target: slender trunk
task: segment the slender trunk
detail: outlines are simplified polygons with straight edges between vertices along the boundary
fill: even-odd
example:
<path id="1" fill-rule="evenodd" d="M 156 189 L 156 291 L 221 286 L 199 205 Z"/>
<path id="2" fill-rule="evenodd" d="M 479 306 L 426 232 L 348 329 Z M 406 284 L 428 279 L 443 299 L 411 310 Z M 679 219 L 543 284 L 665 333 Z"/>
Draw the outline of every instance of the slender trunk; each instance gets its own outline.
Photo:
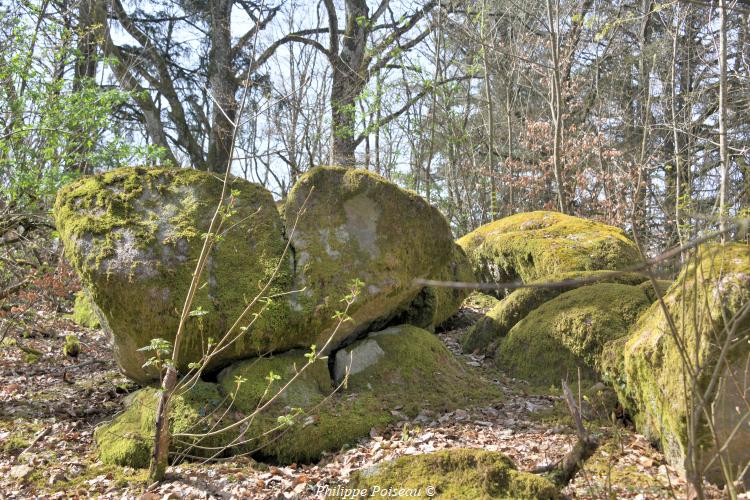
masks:
<path id="1" fill-rule="evenodd" d="M 493 154 L 494 147 L 493 143 L 494 139 L 494 124 L 493 101 L 492 97 L 489 67 L 487 52 L 486 35 L 486 21 L 485 16 L 486 2 L 483 2 L 482 7 L 481 30 L 482 55 L 484 74 L 484 83 L 485 97 L 487 101 L 488 125 L 487 152 L 488 172 L 490 179 L 490 220 L 495 220 L 498 214 L 497 205 L 497 191 L 495 173 L 495 168 Z"/>
<path id="2" fill-rule="evenodd" d="M 549 26 L 549 32 L 552 61 L 550 92 L 550 104 L 554 138 L 553 139 L 553 170 L 557 189 L 558 207 L 561 213 L 566 213 L 567 205 L 562 176 L 562 161 L 561 156 L 563 123 L 560 54 L 559 21 L 559 0 L 554 0 L 547 0 L 547 18 Z"/>
<path id="3" fill-rule="evenodd" d="M 514 182 L 513 159 L 513 133 L 511 107 L 511 90 L 512 76 L 506 88 L 506 117 L 508 138 L 507 151 L 506 166 L 508 177 L 508 206 L 507 215 L 510 215 L 514 213 Z"/>
<path id="4" fill-rule="evenodd" d="M 441 34 L 439 30 L 440 24 L 440 10 L 438 10 L 437 24 L 435 53 L 434 60 L 434 70 L 430 118 L 430 133 L 427 162 L 425 172 L 426 194 L 426 199 L 428 203 L 430 202 L 431 190 L 431 170 L 434 153 L 434 145 L 437 105 L 437 93 L 434 84 L 437 82 L 440 75 L 440 50 Z"/>
<path id="5" fill-rule="evenodd" d="M 160 482 L 164 480 L 168 464 L 169 450 L 171 438 L 169 426 L 169 412 L 171 397 L 177 384 L 177 373 L 174 367 L 170 366 L 167 370 L 162 385 L 162 389 L 157 409 L 156 418 L 155 440 L 152 461 L 150 465 L 149 477 L 152 482 Z"/>
<path id="6" fill-rule="evenodd" d="M 719 57 L 719 71 L 720 75 L 719 84 L 719 134 L 721 170 L 719 200 L 719 210 L 721 238 L 722 244 L 726 238 L 726 228 L 727 202 L 726 197 L 729 162 L 727 147 L 727 127 L 726 123 L 727 119 L 726 100 L 727 88 L 727 33 L 726 20 L 727 0 L 719 0 L 720 28 Z"/>
<path id="7" fill-rule="evenodd" d="M 356 165 L 355 152 L 356 148 L 355 137 L 355 121 L 356 99 L 360 95 L 362 87 L 359 83 L 358 75 L 351 75 L 351 70 L 334 68 L 334 78 L 331 95 L 332 123 L 331 164 L 352 168 Z"/>

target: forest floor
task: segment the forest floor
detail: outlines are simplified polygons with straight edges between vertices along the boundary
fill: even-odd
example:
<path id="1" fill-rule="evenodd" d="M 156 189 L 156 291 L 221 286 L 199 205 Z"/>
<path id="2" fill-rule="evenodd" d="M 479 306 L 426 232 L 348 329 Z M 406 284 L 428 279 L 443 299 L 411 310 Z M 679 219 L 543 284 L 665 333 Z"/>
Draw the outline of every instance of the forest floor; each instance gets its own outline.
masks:
<path id="1" fill-rule="evenodd" d="M 539 391 L 504 376 L 489 361 L 474 355 L 463 354 L 458 343 L 462 328 L 439 334 L 441 339 L 468 367 L 501 387 L 505 398 L 474 408 L 468 408 L 441 415 L 422 414 L 376 433 L 348 449 L 326 455 L 319 463 L 276 466 L 243 458 L 214 463 L 185 463 L 170 467 L 167 481 L 159 485 L 148 485 L 145 471 L 105 465 L 96 460 L 93 438 L 94 427 L 121 411 L 125 396 L 137 388 L 118 373 L 107 338 L 102 331 L 80 327 L 68 319 L 71 291 L 78 287 L 73 276 L 58 270 L 54 278 L 38 280 L 33 292 L 22 294 L 13 306 L 0 311 L 5 318 L 13 317 L 12 327 L 1 332 L 0 371 L 0 498 L 65 498 L 74 497 L 129 498 L 318 498 L 325 487 L 346 483 L 351 472 L 402 455 L 425 453 L 446 448 L 471 447 L 500 451 L 511 457 L 522 471 L 560 460 L 575 442 L 575 432 L 558 390 Z M 686 484 L 643 436 L 600 419 L 589 423 L 590 431 L 598 436 L 603 445 L 563 492 L 571 498 L 682 498 L 688 496 Z M 66 334 L 80 337 L 81 353 L 71 360 L 62 353 Z M 721 497 L 721 491 L 709 486 L 707 492 L 712 499 Z"/>

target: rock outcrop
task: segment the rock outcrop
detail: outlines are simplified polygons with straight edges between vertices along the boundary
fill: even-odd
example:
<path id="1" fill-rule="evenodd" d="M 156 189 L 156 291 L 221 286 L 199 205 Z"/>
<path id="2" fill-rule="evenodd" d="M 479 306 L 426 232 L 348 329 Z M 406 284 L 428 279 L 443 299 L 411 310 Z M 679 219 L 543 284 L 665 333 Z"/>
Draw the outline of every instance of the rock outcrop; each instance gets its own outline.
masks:
<path id="1" fill-rule="evenodd" d="M 579 271 L 554 274 L 530 283 L 540 287 L 517 289 L 501 300 L 478 321 L 470 328 L 462 340 L 462 345 L 465 351 L 469 352 L 480 351 L 484 352 L 508 334 L 514 326 L 532 311 L 561 294 L 579 287 L 599 283 L 617 283 L 631 285 L 638 285 L 648 280 L 647 276 L 635 273 L 613 274 L 607 271 Z M 570 281 L 570 285 L 565 285 L 565 281 Z M 549 287 L 542 286 L 549 283 Z"/>
<path id="2" fill-rule="evenodd" d="M 724 483 L 723 467 L 735 478 L 750 459 L 750 425 L 747 420 L 750 397 L 750 278 L 750 246 L 738 243 L 703 245 L 693 255 L 663 299 L 668 315 L 657 301 L 641 317 L 630 335 L 607 344 L 603 358 L 603 369 L 619 395 L 620 402 L 634 419 L 638 430 L 660 444 L 668 460 L 682 470 L 706 477 L 713 482 Z M 750 483 L 750 477 L 745 470 L 744 483 Z"/>
<path id="3" fill-rule="evenodd" d="M 341 378 L 334 382 L 325 359 L 311 360 L 312 352 L 292 351 L 269 357 L 236 362 L 220 373 L 218 383 L 200 382 L 180 395 L 173 410 L 173 430 L 178 436 L 174 444 L 174 452 L 200 456 L 210 453 L 222 455 L 253 452 L 257 456 L 284 463 L 315 461 L 326 451 L 335 451 L 368 435 L 373 428 L 382 428 L 401 419 L 412 418 L 424 411 L 433 415 L 489 400 L 501 399 L 501 393 L 488 381 L 480 382 L 462 366 L 433 334 L 413 326 L 403 325 L 372 334 L 335 355 L 332 371 Z M 156 405 L 156 390 L 147 387 L 134 394 L 125 412 L 98 429 L 96 435 L 100 460 L 142 468 L 148 464 Z M 179 434 L 203 433 L 240 421 L 233 430 L 212 435 L 205 439 L 180 437 Z M 195 418 L 196 413 L 207 417 L 203 419 Z"/>
<path id="4" fill-rule="evenodd" d="M 516 324 L 499 344 L 496 355 L 496 361 L 499 367 L 511 375 L 539 385 L 550 385 L 559 386 L 561 378 L 570 381 L 576 380 L 578 367 L 582 372 L 582 377 L 590 381 L 597 380 L 600 369 L 600 357 L 605 344 L 610 341 L 627 335 L 630 327 L 651 303 L 640 287 L 613 283 L 601 283 L 581 287 L 564 293 L 541 305 Z"/>

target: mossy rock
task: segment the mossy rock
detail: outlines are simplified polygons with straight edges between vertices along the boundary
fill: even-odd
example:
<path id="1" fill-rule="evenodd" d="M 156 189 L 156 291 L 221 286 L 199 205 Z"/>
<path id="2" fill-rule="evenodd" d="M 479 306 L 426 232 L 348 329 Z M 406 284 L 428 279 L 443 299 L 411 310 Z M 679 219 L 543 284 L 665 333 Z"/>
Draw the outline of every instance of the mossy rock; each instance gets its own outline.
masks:
<path id="1" fill-rule="evenodd" d="M 462 306 L 485 313 L 497 306 L 500 301 L 495 297 L 486 293 L 474 291 L 466 298 L 462 304 Z"/>
<path id="2" fill-rule="evenodd" d="M 516 214 L 485 225 L 459 239 L 458 243 L 463 247 L 472 263 L 476 277 L 485 282 L 505 283 L 520 280 L 525 283 L 554 274 L 574 271 L 621 270 L 640 261 L 639 254 L 634 243 L 628 239 L 622 230 L 608 225 L 555 212 L 538 211 Z"/>
<path id="3" fill-rule="evenodd" d="M 750 246 L 739 243 L 703 245 L 691 257 L 663 298 L 676 331 L 673 331 L 660 303 L 656 302 L 642 315 L 630 336 L 607 345 L 603 359 L 605 374 L 617 391 L 620 402 L 633 417 L 639 431 L 660 444 L 668 461 L 682 471 L 689 470 L 688 454 L 692 401 L 688 368 L 697 374 L 697 389 L 704 395 L 719 441 L 723 444 L 746 413 L 750 390 L 747 381 L 747 367 L 750 362 L 750 314 L 747 309 L 750 298 Z M 699 411 L 694 441 L 699 474 L 713 482 L 724 483 L 720 460 L 715 458 L 716 449 L 703 411 Z M 740 425 L 727 444 L 724 458 L 731 473 L 736 474 L 750 459 L 750 425 L 746 423 Z M 726 345 L 724 361 L 719 362 L 722 345 Z M 710 383 L 717 374 L 718 385 Z M 680 352 L 686 355 L 687 367 Z"/>
<path id="4" fill-rule="evenodd" d="M 159 379 L 156 370 L 142 368 L 148 354 L 138 351 L 157 336 L 173 342 L 183 305 L 210 220 L 222 194 L 222 179 L 208 173 L 188 169 L 136 168 L 119 169 L 73 181 L 59 191 L 55 206 L 55 217 L 66 254 L 101 313 L 102 327 L 113 335 L 115 357 L 123 372 L 137 382 L 148 383 Z M 227 208 L 221 234 L 210 255 L 192 306 L 197 313 L 188 319 L 178 365 L 180 371 L 203 356 L 210 338 L 221 339 L 249 302 L 258 295 L 268 296 L 290 290 L 292 266 L 291 255 L 282 259 L 285 243 L 282 223 L 270 193 L 263 187 L 232 177 L 226 195 Z M 239 339 L 214 358 L 209 369 L 222 366 L 232 360 L 265 352 L 309 345 L 306 340 L 301 342 L 288 327 L 293 315 L 283 300 L 275 300 L 267 307 L 249 329 L 232 332 Z M 260 302 L 245 317 L 243 326 L 248 326 L 254 312 L 260 312 Z M 272 280 L 277 265 L 280 270 Z M 261 291 L 270 280 L 271 286 Z"/>
<path id="5" fill-rule="evenodd" d="M 295 379 L 279 397 L 260 412 L 246 432 L 243 447 L 256 451 L 259 456 L 283 463 L 316 461 L 324 452 L 337 450 L 368 436 L 372 428 L 383 428 L 399 419 L 391 411 L 397 409 L 409 417 L 415 417 L 423 409 L 439 412 L 452 410 L 492 399 L 498 399 L 502 396 L 489 382 L 481 383 L 461 366 L 435 336 L 424 330 L 407 325 L 389 328 L 338 352 L 333 371 L 342 372 L 346 369 L 340 365 L 350 360 L 348 353 L 364 344 L 375 344 L 381 355 L 374 358 L 371 363 L 352 373 L 346 382 L 339 380 L 334 384 L 330 377 L 326 360 L 308 361 L 303 352 L 293 352 L 234 364 L 220 374 L 220 383 L 224 394 L 235 394 L 233 407 L 247 415 L 261 407 L 297 374 Z M 271 371 L 280 377 L 269 384 L 267 377 Z M 290 417 L 288 425 L 279 425 L 279 418 Z M 237 376 L 244 380 L 237 389 Z"/>
<path id="6" fill-rule="evenodd" d="M 495 342 L 506 336 L 513 326 L 539 306 L 565 292 L 584 286 L 594 284 L 590 282 L 563 284 L 566 280 L 598 280 L 594 283 L 618 283 L 630 285 L 638 285 L 648 280 L 647 276 L 635 273 L 614 274 L 607 271 L 579 271 L 549 275 L 543 279 L 531 282 L 537 284 L 560 284 L 542 288 L 521 288 L 514 291 L 503 299 L 482 318 L 470 328 L 462 340 L 462 346 L 466 352 L 484 351 Z"/>
<path id="7" fill-rule="evenodd" d="M 658 300 L 658 296 L 655 289 L 653 284 L 649 278 L 638 286 L 644 291 L 648 297 L 650 301 L 654 302 Z M 659 296 L 663 296 L 671 286 L 674 281 L 657 279 L 656 282 L 656 289 L 658 290 Z"/>
<path id="8" fill-rule="evenodd" d="M 384 403 L 384 408 L 401 407 L 405 415 L 416 416 L 423 408 L 435 411 L 446 411 L 500 398 L 500 391 L 488 382 L 481 382 L 476 374 L 469 371 L 452 355 L 437 337 L 424 330 L 408 325 L 399 325 L 379 332 L 371 333 L 366 338 L 338 351 L 336 355 L 334 375 L 338 383 L 349 369 L 347 387 L 350 392 L 371 392 Z"/>
<path id="9" fill-rule="evenodd" d="M 435 287 L 436 303 L 432 323 L 435 327 L 439 327 L 458 312 L 465 299 L 471 294 L 471 290 L 466 288 L 457 288 Z M 453 254 L 451 260 L 446 268 L 439 272 L 436 279 L 444 281 L 465 282 L 471 283 L 477 281 L 473 271 L 471 264 L 463 249 L 458 245 L 454 243 Z"/>
<path id="10" fill-rule="evenodd" d="M 371 172 L 333 167 L 318 167 L 302 176 L 291 191 L 285 204 L 285 217 L 288 234 L 295 252 L 296 271 L 293 289 L 299 291 L 291 296 L 293 308 L 300 313 L 299 334 L 309 336 L 307 345 L 314 344 L 327 351 L 348 337 L 389 324 L 391 319 L 403 313 L 424 287 L 414 283 L 415 278 L 435 279 L 448 265 L 453 257 L 453 239 L 447 222 L 440 212 L 415 193 L 404 190 Z M 341 300 L 350 294 L 353 280 L 360 280 L 364 286 L 348 313 L 353 318 L 336 330 L 337 320 L 332 316 L 343 307 Z"/>
<path id="11" fill-rule="evenodd" d="M 84 290 L 82 290 L 76 293 L 73 311 L 71 318 L 72 321 L 77 324 L 85 327 L 95 329 L 100 327 L 100 320 L 96 311 L 97 307 L 93 303 Z"/>
<path id="12" fill-rule="evenodd" d="M 450 449 L 429 454 L 405 456 L 356 472 L 347 487 L 366 491 L 364 496 L 373 497 L 385 496 L 386 491 L 410 490 L 403 495 L 415 496 L 429 496 L 446 499 L 554 499 L 561 498 L 559 491 L 549 480 L 535 474 L 519 471 L 508 457 L 501 453 L 475 449 Z"/>
<path id="13" fill-rule="evenodd" d="M 576 380 L 577 369 L 581 368 L 583 378 L 590 381 L 597 380 L 600 364 L 600 356 L 605 344 L 610 341 L 627 335 L 629 329 L 650 303 L 643 291 L 636 286 L 613 283 L 602 283 L 582 287 L 566 292 L 543 304 L 517 323 L 500 343 L 496 356 L 497 365 L 511 375 L 540 386 L 559 385 L 561 379 Z"/>
<path id="14" fill-rule="evenodd" d="M 160 394 L 155 388 L 144 388 L 130 395 L 126 403 L 126 409 L 111 421 L 99 426 L 94 433 L 98 457 L 103 463 L 140 468 L 148 467 L 152 456 L 156 417 L 156 410 Z M 215 455 L 222 456 L 218 449 L 231 444 L 236 435 L 229 431 L 213 436 L 203 438 L 181 437 L 178 433 L 203 433 L 221 428 L 230 422 L 224 417 L 223 406 L 225 399 L 215 384 L 199 381 L 182 394 L 177 394 L 171 399 L 170 420 L 170 430 L 173 435 L 171 453 L 184 453 L 189 456 L 210 457 Z"/>

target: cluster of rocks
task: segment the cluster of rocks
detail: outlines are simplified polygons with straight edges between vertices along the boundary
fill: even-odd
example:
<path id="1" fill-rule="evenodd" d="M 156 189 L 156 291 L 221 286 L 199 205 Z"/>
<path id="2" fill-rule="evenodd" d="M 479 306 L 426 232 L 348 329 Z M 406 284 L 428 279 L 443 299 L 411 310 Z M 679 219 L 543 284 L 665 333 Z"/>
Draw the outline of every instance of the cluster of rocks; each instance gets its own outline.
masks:
<path id="1" fill-rule="evenodd" d="M 750 458 L 750 425 L 745 417 L 750 408 L 750 247 L 739 243 L 704 245 L 691 253 L 675 282 L 655 280 L 638 271 L 641 253 L 619 228 L 553 212 L 520 213 L 485 225 L 454 242 L 446 219 L 420 197 L 366 171 L 321 166 L 301 177 L 279 209 L 264 188 L 234 177 L 224 192 L 221 178 L 193 170 L 126 168 L 82 179 L 60 190 L 54 212 L 67 256 L 81 277 L 96 318 L 113 338 L 115 356 L 124 374 L 145 386 L 158 382 L 159 370 L 148 366 L 145 348 L 157 336 L 173 343 L 186 294 L 218 201 L 225 196 L 219 231 L 195 294 L 177 361 L 183 375 L 217 345 L 223 346 L 207 364 L 204 377 L 175 396 L 171 421 L 175 453 L 202 456 L 250 452 L 282 462 L 311 461 L 402 417 L 454 409 L 500 396 L 495 386 L 467 373 L 430 331 L 455 315 L 468 293 L 462 289 L 421 287 L 414 278 L 498 284 L 497 292 L 470 298 L 492 307 L 463 337 L 464 351 L 489 355 L 504 372 L 537 386 L 558 386 L 561 380 L 608 384 L 639 430 L 661 446 L 672 464 L 720 483 L 726 473 L 737 474 Z M 100 458 L 106 462 L 145 467 L 150 457 L 157 389 L 147 386 L 131 396 L 126 412 L 96 431 Z M 486 469 L 485 493 L 527 488 L 555 496 L 546 483 L 519 474 L 502 457 L 461 452 L 388 465 L 389 477 L 444 468 L 446 477 L 467 467 Z M 362 284 L 342 323 L 340 313 L 356 279 Z M 366 486 L 374 481 L 361 473 L 352 484 Z M 373 477 L 385 485 L 381 471 Z M 214 432 L 229 424 L 229 432 Z"/>
<path id="2" fill-rule="evenodd" d="M 450 410 L 499 395 L 493 385 L 478 383 L 429 330 L 458 311 L 466 292 L 428 289 L 414 282 L 415 278 L 451 279 L 472 274 L 467 258 L 455 243 L 445 217 L 418 196 L 366 171 L 321 166 L 301 177 L 279 211 L 267 189 L 234 177 L 223 192 L 221 178 L 195 170 L 124 168 L 81 179 L 60 190 L 54 212 L 67 257 L 80 275 L 95 314 L 113 340 L 115 358 L 124 374 L 144 386 L 157 384 L 160 370 L 147 362 L 154 353 L 144 349 L 155 337 L 174 343 L 183 305 L 215 209 L 224 192 L 221 224 L 195 294 L 177 358 L 177 370 L 184 375 L 214 349 L 201 380 L 189 386 L 174 398 L 171 423 L 176 453 L 204 456 L 253 452 L 284 462 L 313 460 L 405 415 Z M 96 431 L 99 454 L 102 461 L 140 467 L 149 464 L 157 390 L 148 386 L 130 396 L 126 411 Z M 349 320 L 340 319 L 355 279 L 362 283 L 347 312 Z M 234 424 L 228 432 L 218 433 L 214 430 Z"/>
<path id="3" fill-rule="evenodd" d="M 637 429 L 662 448 L 667 458 L 677 468 L 722 484 L 726 475 L 750 481 L 746 466 L 750 461 L 750 327 L 750 246 L 740 243 L 704 245 L 692 251 L 674 283 L 631 272 L 612 272 L 637 268 L 640 261 L 636 246 L 617 228 L 552 212 L 534 212 L 512 216 L 486 225 L 458 240 L 482 281 L 499 283 L 518 282 L 526 286 L 484 301 L 494 303 L 486 315 L 471 327 L 462 341 L 465 351 L 486 353 L 508 374 L 541 386 L 559 385 L 561 380 L 605 381 L 616 393 L 622 408 L 635 421 Z"/>

